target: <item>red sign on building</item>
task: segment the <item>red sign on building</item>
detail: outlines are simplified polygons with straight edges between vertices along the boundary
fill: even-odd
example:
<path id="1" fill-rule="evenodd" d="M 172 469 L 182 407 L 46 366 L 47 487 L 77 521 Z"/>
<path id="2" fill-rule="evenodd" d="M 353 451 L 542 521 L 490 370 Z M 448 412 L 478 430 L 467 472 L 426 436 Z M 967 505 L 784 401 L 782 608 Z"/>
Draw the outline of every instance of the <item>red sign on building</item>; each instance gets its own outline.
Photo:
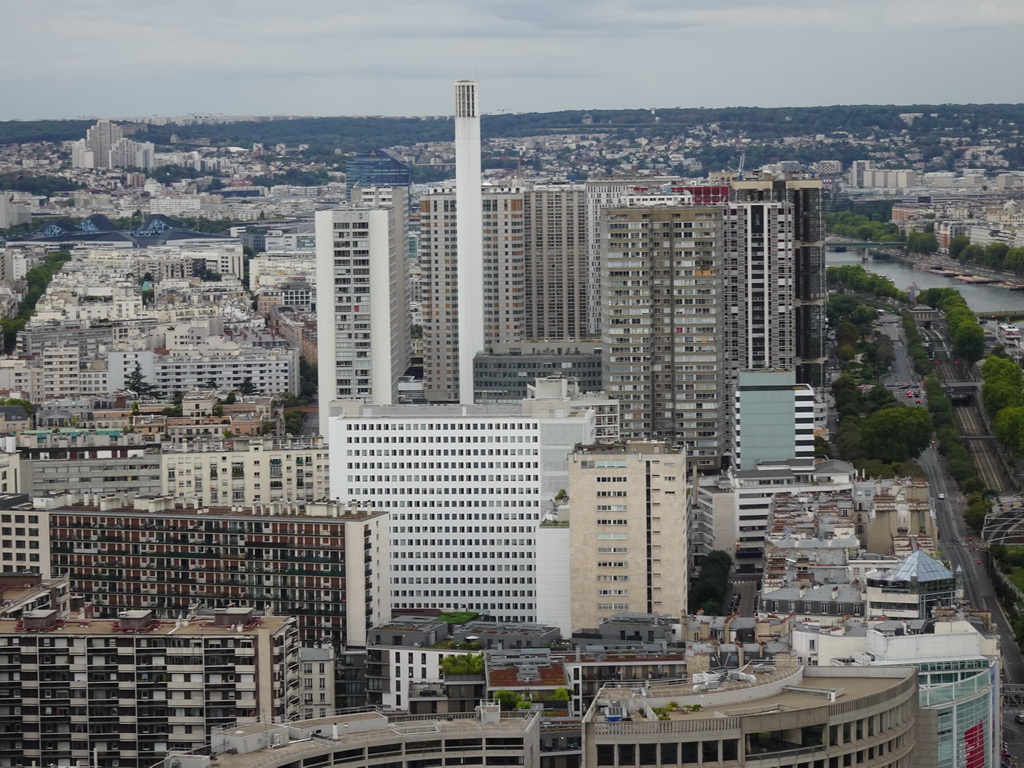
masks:
<path id="1" fill-rule="evenodd" d="M 985 762 L 985 742 L 984 723 L 980 722 L 968 729 L 964 733 L 964 745 L 965 763 L 966 768 L 984 768 Z"/>

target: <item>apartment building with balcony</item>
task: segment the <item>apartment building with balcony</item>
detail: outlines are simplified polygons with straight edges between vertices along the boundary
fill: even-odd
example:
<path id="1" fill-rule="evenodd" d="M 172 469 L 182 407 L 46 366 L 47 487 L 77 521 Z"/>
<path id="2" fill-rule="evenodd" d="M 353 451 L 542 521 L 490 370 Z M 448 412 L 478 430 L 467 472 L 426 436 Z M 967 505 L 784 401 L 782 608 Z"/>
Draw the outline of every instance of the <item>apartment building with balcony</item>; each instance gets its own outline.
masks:
<path id="1" fill-rule="evenodd" d="M 66 618 L 54 609 L 27 611 L 19 618 L 0 618 L 0 766 L 85 765 L 145 768 L 172 752 L 206 747 L 211 732 L 246 718 L 261 720 L 286 719 L 299 710 L 298 635 L 293 617 L 257 616 L 252 609 L 231 608 L 200 619 L 159 621 L 151 610 L 118 611 L 113 619 Z"/>
<path id="2" fill-rule="evenodd" d="M 321 439 L 255 437 L 251 438 L 238 437 L 231 440 L 205 440 L 163 445 L 161 457 L 161 487 L 158 493 L 188 499 L 198 506 L 246 506 L 279 502 L 305 503 L 327 498 L 329 493 L 329 464 L 327 448 Z"/>
<path id="3" fill-rule="evenodd" d="M 320 399 L 320 433 L 326 436 L 331 402 L 338 400 L 356 400 L 379 404 L 398 403 L 398 381 L 410 364 L 410 324 L 406 290 L 406 244 L 404 191 L 396 189 L 394 205 L 387 207 L 354 206 L 316 212 L 316 281 L 318 380 Z"/>
<path id="4" fill-rule="evenodd" d="M 387 514 L 365 507 L 325 503 L 206 507 L 193 507 L 174 497 L 90 498 L 79 501 L 70 497 L 49 500 L 49 509 L 32 510 L 49 529 L 52 573 L 69 577 L 73 590 L 94 604 L 95 615 L 113 618 L 122 609 L 152 610 L 158 618 L 175 618 L 198 609 L 246 605 L 285 616 L 295 616 L 303 645 L 364 646 L 367 628 L 390 617 L 389 548 L 387 541 Z"/>
<path id="5" fill-rule="evenodd" d="M 16 440 L 21 456 L 21 491 L 31 496 L 67 491 L 104 494 L 130 492 L 144 495 L 160 493 L 160 446 L 155 437 L 116 428 L 100 429 L 66 428 L 26 430 Z"/>

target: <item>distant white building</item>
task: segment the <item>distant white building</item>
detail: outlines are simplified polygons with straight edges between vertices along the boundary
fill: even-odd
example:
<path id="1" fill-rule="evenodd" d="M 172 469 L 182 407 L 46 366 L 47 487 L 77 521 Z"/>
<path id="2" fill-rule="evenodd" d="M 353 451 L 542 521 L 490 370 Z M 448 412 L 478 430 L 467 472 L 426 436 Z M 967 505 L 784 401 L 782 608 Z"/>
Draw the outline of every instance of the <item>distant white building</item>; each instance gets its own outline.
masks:
<path id="1" fill-rule="evenodd" d="M 298 373 L 299 361 L 298 349 L 288 347 L 264 348 L 245 346 L 217 337 L 210 337 L 202 347 L 175 351 L 127 348 L 123 347 L 111 350 L 108 359 L 108 388 L 111 393 L 125 388 L 125 383 L 138 363 L 145 380 L 164 393 L 182 392 L 210 386 L 211 381 L 219 391 L 231 391 L 250 381 L 259 393 L 273 394 L 283 392 L 299 393 Z"/>
<path id="2" fill-rule="evenodd" d="M 31 220 L 31 213 L 27 205 L 23 203 L 15 202 L 13 196 L 8 193 L 0 192 L 0 229 L 5 229 L 25 223 Z"/>

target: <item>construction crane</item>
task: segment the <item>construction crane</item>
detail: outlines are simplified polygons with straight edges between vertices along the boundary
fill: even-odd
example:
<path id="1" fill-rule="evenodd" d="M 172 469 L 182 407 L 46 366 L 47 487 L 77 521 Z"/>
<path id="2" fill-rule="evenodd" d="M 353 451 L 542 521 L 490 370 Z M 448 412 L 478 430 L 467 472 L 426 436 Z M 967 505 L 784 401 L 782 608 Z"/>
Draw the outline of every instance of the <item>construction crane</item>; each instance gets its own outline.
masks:
<path id="1" fill-rule="evenodd" d="M 745 150 L 741 155 L 738 165 L 737 172 L 737 179 L 740 181 L 744 180 Z"/>

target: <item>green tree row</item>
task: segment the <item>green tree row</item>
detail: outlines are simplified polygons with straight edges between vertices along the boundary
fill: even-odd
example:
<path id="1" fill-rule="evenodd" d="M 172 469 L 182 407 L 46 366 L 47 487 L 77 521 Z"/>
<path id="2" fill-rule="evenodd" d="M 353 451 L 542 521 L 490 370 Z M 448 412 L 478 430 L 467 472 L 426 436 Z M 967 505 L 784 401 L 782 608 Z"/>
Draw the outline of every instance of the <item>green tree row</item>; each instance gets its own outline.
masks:
<path id="1" fill-rule="evenodd" d="M 17 333 L 22 330 L 32 315 L 39 299 L 45 292 L 55 273 L 59 271 L 64 263 L 71 259 L 71 254 L 67 252 L 54 252 L 47 255 L 43 263 L 28 270 L 26 274 L 27 291 L 25 296 L 19 304 L 17 316 L 0 319 L 0 327 L 3 331 L 5 353 L 9 354 L 15 347 L 17 340 Z"/>
<path id="2" fill-rule="evenodd" d="M 953 350 L 958 359 L 968 364 L 972 364 L 983 358 L 985 351 L 984 330 L 978 321 L 977 317 L 957 290 L 950 288 L 932 288 L 921 291 L 918 295 L 918 302 L 941 310 L 944 314 L 948 332 L 953 342 Z"/>
<path id="3" fill-rule="evenodd" d="M 949 247 L 950 256 L 963 262 L 1016 273 L 1024 273 L 1024 247 L 1010 248 L 1006 243 L 996 242 L 983 247 L 976 244 L 970 244 L 968 238 L 964 237 L 952 238 Z"/>
<path id="4" fill-rule="evenodd" d="M 992 420 L 993 432 L 997 439 L 1018 455 L 1024 453 L 1024 373 L 1016 362 L 1001 356 L 993 355 L 988 357 L 981 368 L 982 382 L 981 396 L 983 406 Z"/>
<path id="5" fill-rule="evenodd" d="M 59 176 L 37 175 L 18 173 L 5 173 L 0 175 L 0 190 L 9 190 L 18 191 L 40 196 L 51 197 L 56 193 L 77 190 L 85 187 L 81 184 Z"/>
<path id="6" fill-rule="evenodd" d="M 931 357 L 925 347 L 914 317 L 909 310 L 905 309 L 900 312 L 905 336 L 907 353 L 915 372 L 922 376 L 927 376 L 933 373 L 934 367 Z"/>
<path id="7" fill-rule="evenodd" d="M 826 226 L 829 232 L 856 240 L 884 242 L 903 240 L 897 226 L 887 221 L 878 221 L 863 214 L 850 211 L 837 211 L 826 214 Z"/>
<path id="8" fill-rule="evenodd" d="M 905 292 L 898 289 L 890 279 L 868 271 L 858 264 L 853 264 L 834 267 L 828 267 L 826 271 L 826 280 L 828 287 L 841 291 L 850 291 L 879 298 L 900 301 L 906 301 L 907 297 Z"/>
<path id="9" fill-rule="evenodd" d="M 912 231 L 907 234 L 906 239 L 906 247 L 909 252 L 921 254 L 928 254 L 937 252 L 939 248 L 938 240 L 934 232 L 916 232 Z"/>
<path id="10" fill-rule="evenodd" d="M 843 364 L 848 366 L 855 358 L 859 358 L 858 364 L 866 369 L 863 376 L 873 382 L 888 371 L 895 357 L 895 351 L 891 339 L 884 335 L 874 335 L 873 327 L 878 318 L 877 308 L 861 303 L 856 297 L 845 294 L 838 294 L 831 296 L 826 307 L 826 316 L 830 325 L 834 330 L 838 357 Z"/>
<path id="11" fill-rule="evenodd" d="M 835 400 L 839 426 L 835 442 L 841 457 L 872 474 L 888 475 L 904 463 L 917 457 L 930 443 L 933 428 L 931 416 L 924 408 L 905 405 L 897 400 L 891 391 L 881 386 L 872 387 L 864 395 L 850 375 L 842 375 L 833 383 L 832 390 Z"/>

